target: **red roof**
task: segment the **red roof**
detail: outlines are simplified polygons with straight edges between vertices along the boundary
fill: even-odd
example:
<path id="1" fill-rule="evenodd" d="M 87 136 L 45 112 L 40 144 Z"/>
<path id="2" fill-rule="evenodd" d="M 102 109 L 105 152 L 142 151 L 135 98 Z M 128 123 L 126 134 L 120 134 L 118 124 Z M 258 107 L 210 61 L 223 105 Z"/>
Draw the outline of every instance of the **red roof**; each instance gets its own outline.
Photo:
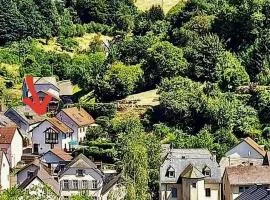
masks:
<path id="1" fill-rule="evenodd" d="M 11 144 L 13 137 L 17 129 L 17 127 L 0 127 L 0 144 Z"/>

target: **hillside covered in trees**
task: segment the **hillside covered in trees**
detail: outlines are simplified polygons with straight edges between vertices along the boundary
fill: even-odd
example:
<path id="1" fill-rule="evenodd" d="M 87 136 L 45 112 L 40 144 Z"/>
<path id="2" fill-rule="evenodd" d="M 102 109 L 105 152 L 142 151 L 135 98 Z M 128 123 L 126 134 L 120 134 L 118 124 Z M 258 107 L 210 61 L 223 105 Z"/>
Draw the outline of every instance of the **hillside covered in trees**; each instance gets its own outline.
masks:
<path id="1" fill-rule="evenodd" d="M 106 158 L 109 163 L 117 164 L 124 174 L 129 199 L 143 200 L 151 196 L 156 199 L 158 192 L 158 176 L 159 172 L 161 144 L 169 143 L 178 148 L 206 148 L 216 151 L 219 158 L 242 137 L 250 136 L 268 149 L 270 149 L 270 0 L 198 0 L 180 1 L 165 14 L 160 6 L 154 6 L 145 11 L 140 11 L 132 0 L 0 0 L 0 97 L 3 104 L 13 106 L 20 103 L 19 89 L 23 75 L 30 74 L 37 76 L 57 76 L 58 80 L 69 79 L 77 86 L 75 102 L 82 105 L 97 119 L 98 127 L 88 133 L 86 145 L 90 146 L 85 153 L 92 156 Z M 123 117 L 116 113 L 115 107 L 107 103 L 124 98 L 128 95 L 157 88 L 160 96 L 160 104 L 139 115 L 133 114 Z M 91 39 L 82 45 L 80 41 L 90 35 Z"/>

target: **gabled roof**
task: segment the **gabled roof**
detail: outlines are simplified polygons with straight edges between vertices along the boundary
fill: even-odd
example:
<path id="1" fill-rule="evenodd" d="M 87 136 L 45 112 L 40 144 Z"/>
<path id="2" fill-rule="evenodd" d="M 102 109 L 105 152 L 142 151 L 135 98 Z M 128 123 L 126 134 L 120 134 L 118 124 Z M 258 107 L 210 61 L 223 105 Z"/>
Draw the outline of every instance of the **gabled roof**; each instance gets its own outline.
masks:
<path id="1" fill-rule="evenodd" d="M 67 166 L 68 167 L 77 167 L 92 168 L 97 168 L 96 164 L 89 159 L 84 155 L 82 154 L 80 154 L 72 160 Z"/>
<path id="2" fill-rule="evenodd" d="M 68 116 L 79 126 L 87 126 L 92 124 L 96 122 L 95 121 L 91 115 L 86 112 L 83 108 L 72 107 L 70 108 L 66 108 L 61 110 Z"/>
<path id="3" fill-rule="evenodd" d="M 270 184 L 270 175 L 269 177 L 270 171 L 270 166 L 234 166 L 232 167 L 227 167 L 225 170 L 225 174 L 227 174 L 230 185 L 244 185 L 263 184 Z"/>
<path id="4" fill-rule="evenodd" d="M 49 152 L 53 153 L 55 155 L 61 159 L 65 161 L 70 161 L 74 158 L 72 156 L 59 148 L 54 148 L 50 150 L 44 154 L 44 155 L 48 153 Z"/>
<path id="5" fill-rule="evenodd" d="M 171 149 L 165 158 L 163 163 L 160 168 L 160 183 L 177 183 L 181 177 L 185 177 L 196 178 L 194 177 L 200 178 L 202 177 L 203 170 L 207 165 L 211 170 L 211 176 L 204 177 L 205 182 L 210 182 L 217 183 L 221 181 L 221 172 L 220 168 L 218 164 L 211 153 L 206 149 Z M 171 165 L 175 170 L 175 177 L 168 177 L 168 170 Z"/>
<path id="6" fill-rule="evenodd" d="M 31 124 L 35 124 L 40 122 L 44 120 L 45 118 L 44 116 L 40 116 L 33 111 L 29 106 L 16 106 L 18 107 L 13 107 L 8 109 L 5 113 L 6 116 L 11 117 L 6 114 L 11 110 L 12 110 L 18 114 L 22 120 L 26 122 L 31 125 Z M 31 116 L 31 118 L 28 117 Z"/>
<path id="7" fill-rule="evenodd" d="M 68 133 L 72 132 L 72 129 L 71 129 L 66 125 L 55 117 L 51 118 L 47 118 L 46 120 L 50 122 L 53 126 L 54 128 L 62 132 L 63 133 Z"/>
<path id="8" fill-rule="evenodd" d="M 189 164 L 183 171 L 180 176 L 181 177 L 183 178 L 196 179 L 204 178 L 204 175 L 196 168 L 191 164 Z"/>
<path id="9" fill-rule="evenodd" d="M 103 176 L 103 174 L 92 161 L 82 154 L 80 154 L 74 158 L 68 165 L 67 164 L 65 168 L 60 174 L 61 177 L 68 169 L 73 168 L 91 169 L 92 169 L 102 176 Z"/>
<path id="10" fill-rule="evenodd" d="M 27 178 L 20 186 L 19 184 L 19 188 L 24 189 L 36 178 L 37 178 L 42 182 L 47 185 L 58 195 L 59 195 L 60 186 L 59 185 L 57 181 L 49 174 L 48 173 L 43 167 L 39 167 L 41 168 L 36 169 L 33 176 L 31 178 Z"/>
<path id="11" fill-rule="evenodd" d="M 33 77 L 33 80 L 34 84 L 52 84 L 56 86 L 56 78 L 52 76 L 50 77 Z"/>
<path id="12" fill-rule="evenodd" d="M 265 156 L 266 152 L 264 149 L 253 140 L 249 137 L 246 138 L 242 141 L 244 141 L 257 151 L 259 153 L 263 156 Z"/>
<path id="13" fill-rule="evenodd" d="M 16 132 L 17 128 L 18 127 L 0 127 L 0 144 L 11 144 L 13 138 Z M 21 135 L 19 131 L 17 132 Z"/>

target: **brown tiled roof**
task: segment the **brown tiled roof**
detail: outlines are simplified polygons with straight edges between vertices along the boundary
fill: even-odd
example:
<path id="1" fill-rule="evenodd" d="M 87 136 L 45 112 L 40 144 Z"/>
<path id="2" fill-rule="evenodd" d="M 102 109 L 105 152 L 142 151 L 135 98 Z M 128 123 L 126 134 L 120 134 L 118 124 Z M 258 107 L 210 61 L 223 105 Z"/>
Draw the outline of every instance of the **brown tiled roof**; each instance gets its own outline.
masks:
<path id="1" fill-rule="evenodd" d="M 11 144 L 13 137 L 17 129 L 17 127 L 0 127 L 0 144 Z"/>
<path id="2" fill-rule="evenodd" d="M 69 154 L 59 148 L 54 148 L 50 150 L 50 151 L 60 158 L 64 160 L 64 161 L 68 161 L 72 160 L 73 157 Z"/>
<path id="3" fill-rule="evenodd" d="M 270 166 L 234 166 L 232 167 L 227 167 L 225 171 L 225 172 L 228 176 L 228 178 L 230 185 L 244 185 L 263 184 L 270 184 Z"/>
<path id="4" fill-rule="evenodd" d="M 79 126 L 85 126 L 90 125 L 94 123 L 95 123 L 95 121 L 91 115 L 86 112 L 83 108 L 72 107 L 70 108 L 66 108 L 61 110 L 64 112 Z"/>
<path id="5" fill-rule="evenodd" d="M 53 117 L 54 118 L 50 118 L 46 119 L 53 125 L 53 129 L 54 128 L 61 131 L 63 133 L 68 133 L 73 131 L 69 128 L 69 127 L 59 120 L 57 118 Z"/>
<path id="6" fill-rule="evenodd" d="M 252 147 L 259 153 L 263 156 L 265 156 L 266 152 L 264 149 L 253 140 L 249 137 L 245 138 L 244 141 L 250 145 Z"/>

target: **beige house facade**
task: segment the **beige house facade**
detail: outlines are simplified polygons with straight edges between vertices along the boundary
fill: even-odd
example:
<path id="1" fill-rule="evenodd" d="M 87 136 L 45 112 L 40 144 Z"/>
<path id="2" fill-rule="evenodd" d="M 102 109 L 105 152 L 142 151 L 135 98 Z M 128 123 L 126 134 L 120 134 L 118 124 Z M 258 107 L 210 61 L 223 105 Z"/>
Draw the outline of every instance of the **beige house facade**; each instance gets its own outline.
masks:
<path id="1" fill-rule="evenodd" d="M 170 149 L 160 169 L 160 200 L 219 200 L 221 197 L 221 178 L 220 169 L 216 161 L 215 156 L 211 154 L 208 150 L 204 149 Z"/>

